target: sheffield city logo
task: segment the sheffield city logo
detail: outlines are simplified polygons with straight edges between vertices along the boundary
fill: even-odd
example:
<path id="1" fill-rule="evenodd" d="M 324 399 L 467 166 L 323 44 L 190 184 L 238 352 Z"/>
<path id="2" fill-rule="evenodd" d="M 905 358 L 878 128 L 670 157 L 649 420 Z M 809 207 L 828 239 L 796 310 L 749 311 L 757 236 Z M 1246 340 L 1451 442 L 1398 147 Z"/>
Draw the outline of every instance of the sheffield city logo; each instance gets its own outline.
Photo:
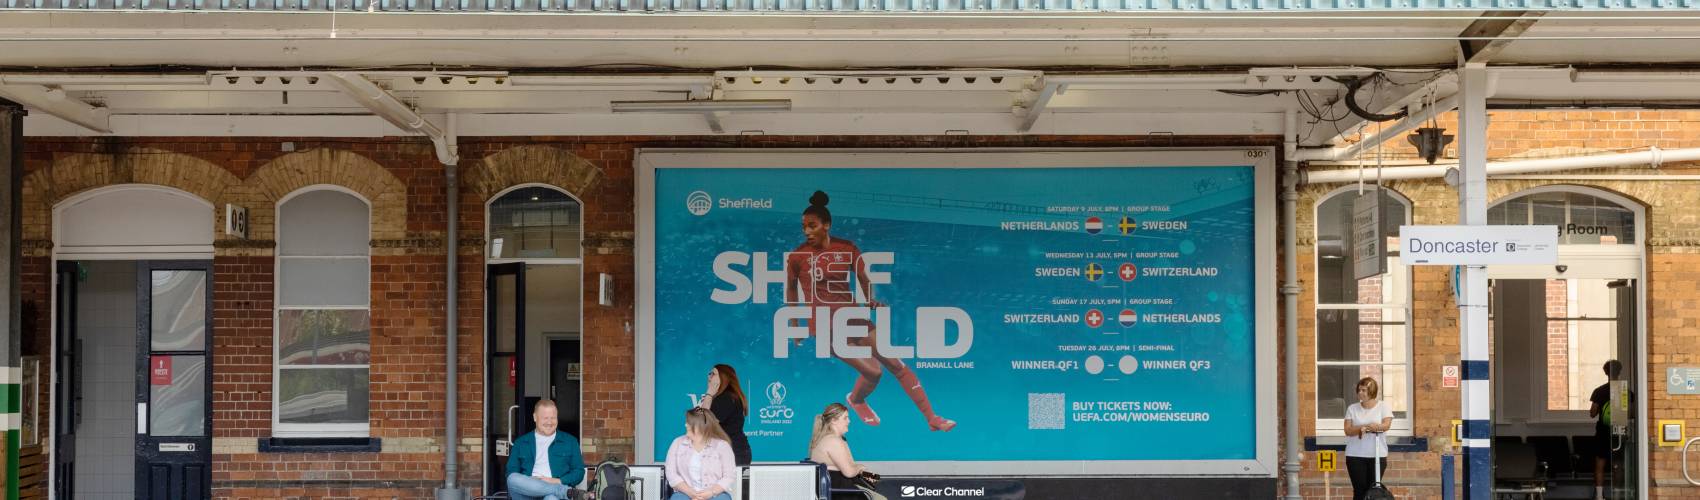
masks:
<path id="1" fill-rule="evenodd" d="M 708 193 L 699 190 L 691 192 L 687 197 L 686 204 L 687 209 L 692 215 L 699 216 L 706 215 L 712 207 L 713 203 L 713 199 Z"/>
<path id="2" fill-rule="evenodd" d="M 758 410 L 758 415 L 762 423 L 775 424 L 791 424 L 794 417 L 794 411 L 789 407 L 783 404 L 788 394 L 787 388 L 781 383 L 776 381 L 767 385 L 765 389 L 768 405 Z"/>

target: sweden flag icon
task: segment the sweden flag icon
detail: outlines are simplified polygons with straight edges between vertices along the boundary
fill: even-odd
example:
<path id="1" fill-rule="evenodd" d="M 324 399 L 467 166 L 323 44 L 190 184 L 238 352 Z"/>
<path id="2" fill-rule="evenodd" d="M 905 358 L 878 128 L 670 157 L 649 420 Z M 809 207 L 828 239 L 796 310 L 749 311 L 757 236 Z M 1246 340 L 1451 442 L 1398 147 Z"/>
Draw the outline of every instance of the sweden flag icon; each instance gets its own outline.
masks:
<path id="1" fill-rule="evenodd" d="M 1103 268 L 1096 263 L 1088 263 L 1085 270 L 1085 275 L 1089 281 L 1095 282 L 1102 278 L 1104 274 Z"/>

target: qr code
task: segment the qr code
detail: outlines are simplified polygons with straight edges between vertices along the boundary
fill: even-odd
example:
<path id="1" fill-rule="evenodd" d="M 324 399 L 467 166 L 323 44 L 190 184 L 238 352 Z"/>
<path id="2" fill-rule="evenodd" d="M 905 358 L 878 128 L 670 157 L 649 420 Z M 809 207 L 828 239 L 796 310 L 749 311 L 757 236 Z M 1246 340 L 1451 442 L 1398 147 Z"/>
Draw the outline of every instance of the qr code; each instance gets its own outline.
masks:
<path id="1" fill-rule="evenodd" d="M 1065 409 L 1066 405 L 1064 393 L 1028 393 L 1028 412 L 1028 429 L 1064 429 L 1066 420 Z"/>

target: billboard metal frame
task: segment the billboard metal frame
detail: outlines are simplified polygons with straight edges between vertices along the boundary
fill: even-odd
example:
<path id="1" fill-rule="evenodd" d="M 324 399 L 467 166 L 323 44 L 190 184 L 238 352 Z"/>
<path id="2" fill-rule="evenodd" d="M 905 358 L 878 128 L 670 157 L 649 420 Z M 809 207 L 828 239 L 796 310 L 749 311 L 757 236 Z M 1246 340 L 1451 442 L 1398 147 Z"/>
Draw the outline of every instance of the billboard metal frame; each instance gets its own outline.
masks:
<path id="1" fill-rule="evenodd" d="M 1255 277 L 1254 373 L 1255 450 L 1254 459 L 1212 460 L 979 461 L 975 460 L 865 462 L 874 470 L 903 471 L 905 476 L 982 476 L 1113 477 L 1176 476 L 1273 478 L 1279 473 L 1276 398 L 1277 283 L 1276 274 L 1276 153 L 1273 147 L 1231 147 L 1227 148 L 1120 148 L 1072 149 L 990 148 L 884 149 L 637 149 L 634 159 L 636 227 L 634 349 L 636 427 L 634 441 L 637 463 L 654 463 L 655 331 L 655 182 L 657 169 L 698 168 L 999 168 L 1250 166 L 1254 169 Z"/>

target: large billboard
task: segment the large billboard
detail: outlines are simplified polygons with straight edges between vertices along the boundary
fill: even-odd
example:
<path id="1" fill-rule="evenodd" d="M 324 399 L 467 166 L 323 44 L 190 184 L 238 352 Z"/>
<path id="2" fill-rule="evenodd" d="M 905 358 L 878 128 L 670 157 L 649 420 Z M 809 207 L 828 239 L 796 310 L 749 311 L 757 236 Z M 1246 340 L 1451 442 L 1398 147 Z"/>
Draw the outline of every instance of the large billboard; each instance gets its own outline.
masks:
<path id="1" fill-rule="evenodd" d="M 943 151 L 861 152 L 642 151 L 639 158 L 639 458 L 654 460 L 683 429 L 683 411 L 705 392 L 706 374 L 716 362 L 736 366 L 751 408 L 745 427 L 756 461 L 795 461 L 806 456 L 812 420 L 830 402 L 852 408 L 851 438 L 858 461 L 900 464 L 906 474 L 1183 474 L 1264 475 L 1273 473 L 1272 163 L 1268 149 L 1190 151 Z"/>

